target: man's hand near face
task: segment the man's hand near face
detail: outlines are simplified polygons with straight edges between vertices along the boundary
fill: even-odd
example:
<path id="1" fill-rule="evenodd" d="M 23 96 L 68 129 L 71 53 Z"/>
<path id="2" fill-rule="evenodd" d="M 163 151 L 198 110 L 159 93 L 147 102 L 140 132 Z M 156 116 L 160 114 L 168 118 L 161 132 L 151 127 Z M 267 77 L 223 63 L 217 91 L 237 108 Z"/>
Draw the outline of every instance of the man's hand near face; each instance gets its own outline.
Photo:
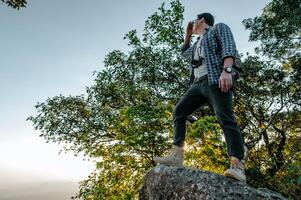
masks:
<path id="1" fill-rule="evenodd" d="M 193 22 L 188 22 L 186 29 L 186 36 L 192 37 L 191 36 L 193 33 Z"/>

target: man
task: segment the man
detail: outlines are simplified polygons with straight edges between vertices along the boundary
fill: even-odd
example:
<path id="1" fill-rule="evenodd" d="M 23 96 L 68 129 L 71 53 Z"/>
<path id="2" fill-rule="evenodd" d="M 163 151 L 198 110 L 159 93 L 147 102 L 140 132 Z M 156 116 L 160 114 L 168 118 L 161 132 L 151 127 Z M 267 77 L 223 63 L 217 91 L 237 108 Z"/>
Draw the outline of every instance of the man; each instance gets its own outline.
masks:
<path id="1" fill-rule="evenodd" d="M 175 107 L 173 113 L 173 121 L 174 135 L 173 148 L 171 154 L 166 157 L 154 157 L 155 162 L 173 166 L 183 166 L 184 143 L 186 128 L 186 118 L 195 110 L 207 102 L 213 107 L 219 123 L 224 133 L 227 146 L 227 151 L 230 158 L 230 168 L 225 173 L 225 175 L 236 179 L 242 181 L 246 180 L 244 169 L 244 155 L 243 140 L 233 112 L 233 75 L 235 71 L 233 67 L 234 59 L 237 55 L 235 42 L 230 28 L 225 23 L 219 23 L 215 25 L 213 16 L 209 13 L 203 13 L 198 15 L 196 20 L 189 22 L 186 30 L 186 34 L 181 51 L 182 56 L 189 60 L 192 66 L 191 77 L 191 83 L 189 88 Z M 199 35 L 198 40 L 190 47 L 190 41 L 192 34 Z"/>

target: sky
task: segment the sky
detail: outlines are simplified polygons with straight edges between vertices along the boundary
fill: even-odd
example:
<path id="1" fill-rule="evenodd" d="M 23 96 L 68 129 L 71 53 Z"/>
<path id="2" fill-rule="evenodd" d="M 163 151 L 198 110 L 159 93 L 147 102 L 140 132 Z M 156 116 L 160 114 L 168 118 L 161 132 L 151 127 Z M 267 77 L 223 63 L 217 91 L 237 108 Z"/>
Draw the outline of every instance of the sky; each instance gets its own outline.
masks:
<path id="1" fill-rule="evenodd" d="M 82 156 L 74 157 L 72 153 L 58 154 L 62 146 L 52 143 L 47 143 L 39 136 L 39 131 L 33 129 L 33 125 L 26 118 L 36 114 L 35 105 L 39 102 L 43 102 L 47 99 L 61 94 L 67 96 L 85 94 L 85 88 L 93 84 L 93 71 L 101 71 L 103 67 L 103 61 L 106 54 L 113 50 L 118 49 L 126 52 L 130 50 L 127 45 L 127 41 L 123 40 L 124 35 L 132 29 L 136 29 L 138 33 L 142 33 L 145 20 L 156 11 L 162 2 L 166 2 L 167 6 L 169 1 L 157 0 L 91 0 L 87 1 L 79 0 L 28 0 L 27 8 L 16 10 L 0 3 L 0 90 L 1 94 L 0 103 L 0 179 L 2 183 L 14 180 L 19 182 L 31 180 L 40 181 L 71 181 L 75 182 L 86 178 L 94 168 L 94 164 L 90 161 L 84 161 Z M 216 23 L 223 22 L 229 25 L 233 33 L 239 53 L 252 52 L 257 43 L 248 42 L 249 31 L 245 31 L 242 20 L 250 17 L 254 17 L 261 14 L 263 7 L 270 1 L 264 0 L 212 0 L 208 1 L 200 0 L 181 0 L 185 8 L 184 15 L 184 25 L 190 20 L 195 19 L 196 15 L 203 12 L 211 12 L 215 17 Z M 0 181 L 0 198 L 3 187 Z"/>

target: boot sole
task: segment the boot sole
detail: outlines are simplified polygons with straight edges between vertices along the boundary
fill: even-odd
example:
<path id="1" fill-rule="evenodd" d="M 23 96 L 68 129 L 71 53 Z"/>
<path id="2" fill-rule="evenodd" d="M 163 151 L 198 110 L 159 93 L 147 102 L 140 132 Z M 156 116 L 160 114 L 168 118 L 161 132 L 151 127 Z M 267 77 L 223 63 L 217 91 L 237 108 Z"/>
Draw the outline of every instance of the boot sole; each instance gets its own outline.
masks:
<path id="1" fill-rule="evenodd" d="M 232 178 L 239 181 L 246 183 L 246 179 L 243 179 L 236 175 L 228 172 L 225 172 L 225 176 L 228 177 Z"/>

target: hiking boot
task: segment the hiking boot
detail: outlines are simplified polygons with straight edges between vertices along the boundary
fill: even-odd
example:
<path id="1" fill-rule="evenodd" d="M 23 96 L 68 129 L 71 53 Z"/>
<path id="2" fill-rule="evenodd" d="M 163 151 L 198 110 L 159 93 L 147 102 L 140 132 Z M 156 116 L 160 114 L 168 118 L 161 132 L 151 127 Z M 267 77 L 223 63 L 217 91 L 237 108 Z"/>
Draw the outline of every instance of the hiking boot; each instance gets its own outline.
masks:
<path id="1" fill-rule="evenodd" d="M 225 176 L 230 177 L 243 182 L 246 182 L 246 179 L 244 167 L 244 160 L 239 161 L 239 159 L 235 157 L 231 156 L 230 163 L 230 168 L 225 171 Z"/>
<path id="2" fill-rule="evenodd" d="M 176 146 L 178 145 L 173 145 L 173 147 L 172 151 L 170 155 L 166 157 L 154 157 L 154 161 L 158 163 L 164 164 L 170 166 L 171 166 L 183 167 L 183 160 L 184 148 L 182 147 Z"/>

